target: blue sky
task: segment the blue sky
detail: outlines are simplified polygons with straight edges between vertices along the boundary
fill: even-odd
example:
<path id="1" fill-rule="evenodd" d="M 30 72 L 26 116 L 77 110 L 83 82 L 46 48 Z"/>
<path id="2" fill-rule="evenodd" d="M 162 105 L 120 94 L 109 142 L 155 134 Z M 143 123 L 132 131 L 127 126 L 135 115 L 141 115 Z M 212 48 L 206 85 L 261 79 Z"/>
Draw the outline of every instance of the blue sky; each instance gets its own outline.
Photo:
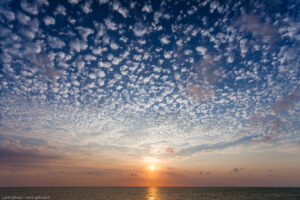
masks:
<path id="1" fill-rule="evenodd" d="M 144 157 L 156 158 L 160 160 L 174 159 L 179 163 L 211 153 L 219 154 L 277 152 L 294 155 L 299 152 L 300 74 L 299 67 L 300 41 L 300 4 L 296 1 L 116 1 L 99 0 L 95 1 L 72 0 L 66 1 L 29 0 L 13 1 L 6 1 L 0 2 L 0 64 L 0 158 L 0 162 L 4 162 L 7 154 L 18 159 L 18 152 L 27 152 L 38 158 L 84 157 L 90 154 L 112 163 L 115 167 L 119 164 L 114 158 L 136 161 Z M 14 164 L 5 162 L 9 167 Z M 293 165 L 295 170 L 300 168 Z"/>

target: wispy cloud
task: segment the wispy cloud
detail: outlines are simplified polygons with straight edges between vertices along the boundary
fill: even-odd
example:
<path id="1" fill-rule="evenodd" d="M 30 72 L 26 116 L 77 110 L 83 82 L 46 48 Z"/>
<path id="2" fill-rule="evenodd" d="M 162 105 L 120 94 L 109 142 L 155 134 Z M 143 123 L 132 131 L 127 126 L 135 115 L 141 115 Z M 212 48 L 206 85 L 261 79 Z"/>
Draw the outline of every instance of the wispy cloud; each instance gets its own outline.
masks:
<path id="1" fill-rule="evenodd" d="M 63 156 L 51 154 L 41 153 L 35 151 L 25 150 L 20 151 L 16 150 L 11 150 L 6 148 L 0 147 L 0 161 L 1 165 L 21 165 L 26 166 L 27 164 L 34 165 L 39 165 L 47 163 L 50 161 L 53 161 L 63 159 Z"/>
<path id="2" fill-rule="evenodd" d="M 193 154 L 205 151 L 211 151 L 223 149 L 233 146 L 245 144 L 251 142 L 252 139 L 256 137 L 257 136 L 248 136 L 246 137 L 240 138 L 240 139 L 228 142 L 223 142 L 215 144 L 207 145 L 200 145 L 184 148 L 176 153 L 176 155 L 181 156 L 193 155 Z"/>

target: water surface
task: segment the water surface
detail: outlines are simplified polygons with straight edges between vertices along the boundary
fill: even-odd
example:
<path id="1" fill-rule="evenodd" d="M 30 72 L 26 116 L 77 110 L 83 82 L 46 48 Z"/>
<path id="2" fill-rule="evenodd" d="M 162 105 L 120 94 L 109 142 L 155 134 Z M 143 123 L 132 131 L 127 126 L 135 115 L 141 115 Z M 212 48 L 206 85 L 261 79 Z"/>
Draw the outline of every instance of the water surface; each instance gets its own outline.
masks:
<path id="1" fill-rule="evenodd" d="M 234 188 L 190 187 L 134 187 L 55 187 L 31 187 L 29 188 L 0 188 L 0 192 L 2 199 L 41 199 L 64 200 L 296 200 L 300 200 L 300 188 Z"/>

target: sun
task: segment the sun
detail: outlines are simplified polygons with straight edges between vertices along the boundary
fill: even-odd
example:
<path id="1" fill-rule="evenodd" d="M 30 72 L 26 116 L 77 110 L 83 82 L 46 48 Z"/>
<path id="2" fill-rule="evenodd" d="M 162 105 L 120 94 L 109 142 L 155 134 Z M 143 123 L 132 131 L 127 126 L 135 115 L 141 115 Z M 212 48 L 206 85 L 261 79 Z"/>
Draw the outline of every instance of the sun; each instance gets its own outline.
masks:
<path id="1" fill-rule="evenodd" d="M 156 158 L 152 157 L 144 157 L 144 161 L 146 164 L 146 166 L 144 167 L 146 167 L 148 171 L 152 171 L 152 172 L 156 171 L 160 169 L 161 168 L 157 166 L 159 166 L 159 162 L 160 160 Z"/>
<path id="2" fill-rule="evenodd" d="M 155 171 L 156 168 L 155 165 L 151 165 L 150 168 L 151 171 Z"/>

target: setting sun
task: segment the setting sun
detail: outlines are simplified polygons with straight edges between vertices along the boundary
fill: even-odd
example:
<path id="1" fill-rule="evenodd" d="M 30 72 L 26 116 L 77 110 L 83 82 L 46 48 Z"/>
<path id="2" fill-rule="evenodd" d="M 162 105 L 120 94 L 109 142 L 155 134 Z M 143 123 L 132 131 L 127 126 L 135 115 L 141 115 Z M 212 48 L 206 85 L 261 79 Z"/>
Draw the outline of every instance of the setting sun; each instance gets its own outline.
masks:
<path id="1" fill-rule="evenodd" d="M 153 172 L 156 168 L 155 165 L 151 165 L 150 168 Z"/>

